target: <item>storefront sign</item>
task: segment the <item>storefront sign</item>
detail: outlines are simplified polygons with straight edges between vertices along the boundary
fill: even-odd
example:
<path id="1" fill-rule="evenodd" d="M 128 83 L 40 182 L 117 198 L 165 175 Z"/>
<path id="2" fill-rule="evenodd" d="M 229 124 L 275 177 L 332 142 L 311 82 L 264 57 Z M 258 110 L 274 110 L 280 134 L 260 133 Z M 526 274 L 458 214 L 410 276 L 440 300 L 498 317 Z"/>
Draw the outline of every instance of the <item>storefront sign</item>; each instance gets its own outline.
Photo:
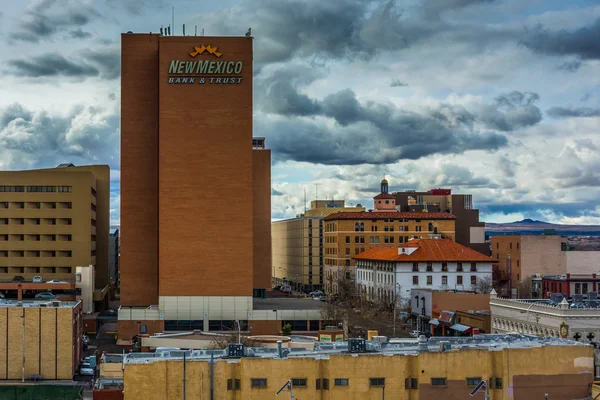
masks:
<path id="1" fill-rule="evenodd" d="M 240 84 L 242 80 L 241 74 L 243 70 L 243 61 L 219 61 L 204 59 L 202 60 L 171 60 L 168 72 L 169 76 L 168 81 L 169 84 Z M 204 55 L 212 56 L 219 58 L 224 54 L 219 52 L 217 47 L 207 46 L 202 45 L 201 47 L 194 47 L 194 51 L 189 53 L 190 58 L 194 58 Z"/>

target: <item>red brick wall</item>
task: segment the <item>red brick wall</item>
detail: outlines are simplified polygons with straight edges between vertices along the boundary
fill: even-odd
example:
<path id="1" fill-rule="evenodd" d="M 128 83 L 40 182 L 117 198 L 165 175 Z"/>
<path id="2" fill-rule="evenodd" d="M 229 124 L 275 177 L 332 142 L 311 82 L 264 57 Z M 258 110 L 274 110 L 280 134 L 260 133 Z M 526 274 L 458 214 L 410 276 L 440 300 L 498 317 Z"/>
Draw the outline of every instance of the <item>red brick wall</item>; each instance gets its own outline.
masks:
<path id="1" fill-rule="evenodd" d="M 160 135 L 159 146 L 159 276 L 161 296 L 251 296 L 253 287 L 252 154 L 252 39 L 243 37 L 162 37 L 160 41 L 159 74 L 160 99 L 159 118 Z M 170 60 L 217 60 L 214 55 L 205 54 L 192 58 L 188 53 L 203 45 L 217 47 L 222 56 L 217 61 L 243 61 L 241 84 L 168 84 Z M 123 234 L 127 234 L 128 227 L 124 227 Z M 122 251 L 127 251 L 123 242 Z"/>
<path id="2" fill-rule="evenodd" d="M 121 86 L 121 196 L 121 250 L 120 269 L 121 305 L 131 306 L 158 304 L 158 256 L 157 252 L 158 236 L 157 196 L 158 190 L 158 87 L 156 83 L 158 79 L 158 35 L 122 34 Z"/>
<path id="3" fill-rule="evenodd" d="M 271 289 L 271 284 L 272 265 L 271 234 L 271 150 L 253 150 L 253 227 L 254 259 L 253 263 L 254 267 L 254 288 L 258 288 Z"/>
<path id="4" fill-rule="evenodd" d="M 118 336 L 119 340 L 127 340 L 141 333 L 139 328 L 143 325 L 146 325 L 147 329 L 147 334 L 150 335 L 157 333 L 163 332 L 164 328 L 164 321 L 159 320 L 155 321 L 148 320 L 138 321 L 134 320 L 130 321 L 126 320 L 119 320 L 117 330 L 118 328 Z"/>

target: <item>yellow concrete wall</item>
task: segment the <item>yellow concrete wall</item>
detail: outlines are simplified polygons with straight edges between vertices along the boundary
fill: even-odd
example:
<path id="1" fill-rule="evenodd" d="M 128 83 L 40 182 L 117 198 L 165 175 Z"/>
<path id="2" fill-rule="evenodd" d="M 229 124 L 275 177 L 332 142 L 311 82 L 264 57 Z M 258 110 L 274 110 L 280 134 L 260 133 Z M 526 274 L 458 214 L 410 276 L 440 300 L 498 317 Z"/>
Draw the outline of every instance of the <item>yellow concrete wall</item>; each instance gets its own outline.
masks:
<path id="1" fill-rule="evenodd" d="M 73 366 L 73 328 L 72 309 L 68 308 L 57 308 L 57 324 L 56 328 L 57 334 L 57 350 L 56 354 L 57 360 L 57 379 L 72 379 L 74 373 Z"/>
<path id="2" fill-rule="evenodd" d="M 21 317 L 23 310 L 22 308 L 8 308 L 8 343 L 9 343 L 7 355 L 8 369 L 8 379 L 21 379 L 22 375 L 22 349 L 23 351 L 22 342 L 22 321 Z"/>
<path id="3" fill-rule="evenodd" d="M 25 308 L 25 367 L 25 376 L 27 377 L 32 374 L 39 374 L 40 366 L 39 352 L 40 350 L 40 308 Z"/>
<path id="4" fill-rule="evenodd" d="M 40 361 L 41 365 L 41 374 L 44 379 L 56 379 L 56 330 L 57 308 L 43 308 L 45 309 L 40 309 L 42 329 L 40 334 L 41 346 L 41 357 Z"/>
<path id="5" fill-rule="evenodd" d="M 465 396 L 469 390 L 464 379 L 468 377 L 499 377 L 503 379 L 505 389 L 492 389 L 492 398 L 496 400 L 513 400 L 507 376 L 539 374 L 545 375 L 578 374 L 593 373 L 593 352 L 591 347 L 577 346 L 547 347 L 490 351 L 486 349 L 468 349 L 443 353 L 436 352 L 421 353 L 417 356 L 396 356 L 367 355 L 354 357 L 350 355 L 331 356 L 329 360 L 306 358 L 280 360 L 247 358 L 239 361 L 218 361 L 215 366 L 214 387 L 215 400 L 235 399 L 246 400 L 279 399 L 274 393 L 290 378 L 307 378 L 307 388 L 296 387 L 293 394 L 300 399 L 353 400 L 381 400 L 381 389 L 369 387 L 369 378 L 385 377 L 386 397 L 401 400 L 419 399 L 420 390 L 404 390 L 404 378 L 418 378 L 419 386 L 429 384 L 434 377 L 444 377 L 449 381 L 465 382 Z M 183 395 L 183 364 L 179 359 L 142 364 L 125 364 L 125 400 L 181 399 Z M 186 376 L 187 400 L 209 398 L 209 366 L 207 362 L 193 361 L 187 363 Z M 316 378 L 329 379 L 330 390 L 315 391 Z M 227 379 L 240 379 L 241 391 L 227 391 Z M 251 378 L 267 378 L 267 388 L 251 388 Z M 336 378 L 349 378 L 349 387 L 337 387 L 333 384 Z M 457 389 L 462 393 L 462 386 Z"/>
<path id="6" fill-rule="evenodd" d="M 7 379 L 7 360 L 6 356 L 7 352 L 7 325 L 8 309 L 4 308 L 5 309 L 0 309 L 0 379 Z"/>

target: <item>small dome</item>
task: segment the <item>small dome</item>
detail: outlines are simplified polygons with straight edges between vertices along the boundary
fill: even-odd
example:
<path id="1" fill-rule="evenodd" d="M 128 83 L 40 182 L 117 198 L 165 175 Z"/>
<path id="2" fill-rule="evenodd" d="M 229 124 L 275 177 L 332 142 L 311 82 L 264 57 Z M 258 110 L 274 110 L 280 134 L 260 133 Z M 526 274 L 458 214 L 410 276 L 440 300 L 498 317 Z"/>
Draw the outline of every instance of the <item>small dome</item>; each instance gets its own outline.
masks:
<path id="1" fill-rule="evenodd" d="M 384 178 L 381 182 L 381 184 L 388 184 L 388 181 Z"/>

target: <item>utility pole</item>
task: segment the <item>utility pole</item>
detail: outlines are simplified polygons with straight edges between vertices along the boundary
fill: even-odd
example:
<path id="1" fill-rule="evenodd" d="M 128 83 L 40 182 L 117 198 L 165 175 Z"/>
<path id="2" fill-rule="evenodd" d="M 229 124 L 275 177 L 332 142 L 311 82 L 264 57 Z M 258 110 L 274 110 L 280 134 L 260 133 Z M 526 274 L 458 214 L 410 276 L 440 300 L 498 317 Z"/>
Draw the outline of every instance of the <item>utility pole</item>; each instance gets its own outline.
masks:
<path id="1" fill-rule="evenodd" d="M 184 349 L 183 356 L 183 400 L 186 400 L 186 352 Z"/>
<path id="2" fill-rule="evenodd" d="M 25 312 L 23 308 L 22 311 L 22 316 L 21 314 L 22 322 L 22 381 L 24 384 L 25 380 Z"/>

